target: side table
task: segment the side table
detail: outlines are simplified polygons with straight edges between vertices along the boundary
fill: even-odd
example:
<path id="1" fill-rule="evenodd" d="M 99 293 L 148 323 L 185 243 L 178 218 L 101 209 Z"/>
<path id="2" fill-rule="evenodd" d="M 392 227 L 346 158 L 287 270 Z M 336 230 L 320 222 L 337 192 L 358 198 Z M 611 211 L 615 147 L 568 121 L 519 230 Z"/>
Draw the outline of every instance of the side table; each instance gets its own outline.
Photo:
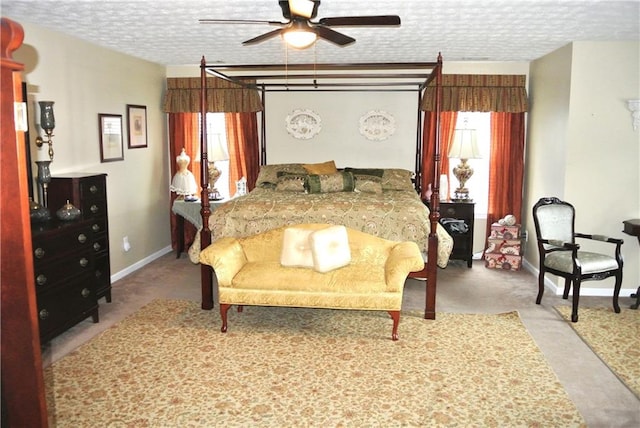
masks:
<path id="1" fill-rule="evenodd" d="M 475 204 L 472 202 L 450 202 L 440 201 L 440 211 L 441 221 L 445 218 L 452 218 L 464 221 L 468 228 L 467 232 L 461 233 L 451 233 L 454 242 L 453 250 L 451 254 L 451 259 L 466 260 L 468 269 L 472 267 L 473 255 L 474 214 L 474 208 Z"/>
<path id="2" fill-rule="evenodd" d="M 177 199 L 173 202 L 172 211 L 176 216 L 176 224 L 178 236 L 176 255 L 176 259 L 180 257 L 181 253 L 185 251 L 184 244 L 184 221 L 185 219 L 195 226 L 198 234 L 202 229 L 202 221 L 201 210 L 202 206 L 200 200 L 187 202 L 187 201 Z M 214 201 L 210 201 L 210 210 L 212 212 L 218 207 L 230 200 L 229 198 L 224 200 Z"/>
<path id="3" fill-rule="evenodd" d="M 638 237 L 638 241 L 640 244 L 640 219 L 632 219 L 623 221 L 624 227 L 623 232 L 630 235 Z M 630 307 L 632 309 L 637 309 L 640 305 L 640 285 L 636 292 L 629 297 L 637 299 Z"/>

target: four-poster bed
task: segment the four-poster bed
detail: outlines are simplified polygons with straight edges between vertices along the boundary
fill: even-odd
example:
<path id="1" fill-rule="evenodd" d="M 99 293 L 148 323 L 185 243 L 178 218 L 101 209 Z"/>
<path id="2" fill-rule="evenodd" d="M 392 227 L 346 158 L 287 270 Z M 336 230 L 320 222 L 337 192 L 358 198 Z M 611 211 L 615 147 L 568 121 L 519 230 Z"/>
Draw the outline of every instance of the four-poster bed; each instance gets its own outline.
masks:
<path id="1" fill-rule="evenodd" d="M 421 209 L 397 208 L 401 211 L 424 211 L 426 215 L 424 235 L 417 234 L 426 253 L 426 260 L 423 270 L 411 276 L 426 279 L 425 319 L 435 319 L 435 308 L 438 265 L 445 268 L 451 247 L 450 238 L 439 224 L 439 171 L 440 167 L 439 124 L 441 101 L 442 59 L 439 54 L 437 62 L 426 63 L 344 64 L 325 64 L 274 66 L 266 65 L 244 66 L 225 66 L 207 65 L 203 56 L 201 63 L 200 100 L 201 123 L 200 130 L 202 229 L 200 233 L 200 248 L 204 249 L 211 244 L 212 232 L 218 232 L 222 223 L 209 220 L 212 215 L 208 194 L 206 115 L 207 110 L 207 76 L 211 75 L 262 92 L 263 98 L 267 90 L 299 90 L 312 91 L 331 90 L 335 91 L 360 90 L 384 91 L 399 87 L 411 86 L 418 94 L 418 118 L 416 130 L 416 146 L 413 197 L 417 196 Z M 432 159 L 424 159 L 421 110 L 430 110 L 435 117 L 435 127 L 428 131 L 434 134 L 431 139 L 436 145 L 429 151 L 434 154 Z M 210 266 L 201 263 L 202 309 L 213 309 L 213 272 Z M 263 115 L 260 164 L 267 167 L 266 156 L 265 121 Z M 426 209 L 419 199 L 425 197 L 425 190 L 429 184 L 431 189 L 430 210 Z M 431 90 L 428 102 L 423 99 L 427 86 Z M 395 232 L 387 232 L 398 239 L 407 240 Z M 335 219 L 326 222 L 337 224 L 343 220 Z M 438 249 L 443 242 L 446 255 Z M 386 174 L 392 169 L 379 169 Z M 257 83 L 246 83 L 249 78 Z M 283 224 L 291 224 L 288 218 Z M 425 177 L 425 168 L 430 173 Z M 239 76 L 238 72 L 248 73 Z M 267 193 L 264 189 L 255 189 Z"/>

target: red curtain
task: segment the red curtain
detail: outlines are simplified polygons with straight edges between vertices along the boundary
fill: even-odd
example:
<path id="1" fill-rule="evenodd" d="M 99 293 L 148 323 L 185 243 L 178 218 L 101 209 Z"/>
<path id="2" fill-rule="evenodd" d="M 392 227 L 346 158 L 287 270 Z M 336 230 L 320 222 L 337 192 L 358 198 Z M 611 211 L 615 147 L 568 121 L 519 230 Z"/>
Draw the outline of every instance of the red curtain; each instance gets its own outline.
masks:
<path id="1" fill-rule="evenodd" d="M 247 191 L 252 190 L 256 182 L 259 170 L 259 146 L 257 120 L 257 116 L 255 112 L 243 112 L 241 113 L 225 113 L 225 124 L 230 158 L 229 167 L 229 181 L 231 189 L 231 195 L 236 194 L 235 182 L 244 176 L 247 181 Z"/>
<path id="2" fill-rule="evenodd" d="M 489 195 L 487 219 L 487 228 L 485 236 L 489 236 L 491 229 L 491 224 L 509 214 L 515 215 L 520 223 L 522 218 L 522 199 L 524 172 L 524 157 L 525 135 L 524 113 L 491 112 L 491 151 L 489 169 Z"/>
<path id="3" fill-rule="evenodd" d="M 200 183 L 200 162 L 196 160 L 199 152 L 199 126 L 198 113 L 169 113 L 169 149 L 171 172 L 171 178 L 175 175 L 177 168 L 175 160 L 184 148 L 191 161 L 188 168 L 193 174 L 198 184 Z M 194 239 L 196 231 L 195 227 L 189 222 L 185 220 L 184 235 L 185 250 L 191 245 Z M 170 207 L 171 237 L 172 248 L 177 249 L 178 238 L 177 234 L 176 217 Z M 177 195 L 171 191 L 171 207 Z"/>
<path id="4" fill-rule="evenodd" d="M 429 186 L 434 178 L 434 166 L 433 161 L 435 154 L 436 135 L 435 131 L 436 121 L 436 116 L 435 112 L 427 111 L 425 113 L 423 128 L 423 146 L 422 169 L 423 173 L 422 178 L 422 198 L 424 201 Z M 458 112 L 450 111 L 441 112 L 440 119 L 440 134 L 441 138 L 440 151 L 440 173 L 436 176 L 439 179 L 440 174 L 446 174 L 448 179 L 448 183 L 452 183 L 449 176 L 449 160 L 447 155 L 453 141 Z M 446 198 L 449 199 L 449 194 Z"/>

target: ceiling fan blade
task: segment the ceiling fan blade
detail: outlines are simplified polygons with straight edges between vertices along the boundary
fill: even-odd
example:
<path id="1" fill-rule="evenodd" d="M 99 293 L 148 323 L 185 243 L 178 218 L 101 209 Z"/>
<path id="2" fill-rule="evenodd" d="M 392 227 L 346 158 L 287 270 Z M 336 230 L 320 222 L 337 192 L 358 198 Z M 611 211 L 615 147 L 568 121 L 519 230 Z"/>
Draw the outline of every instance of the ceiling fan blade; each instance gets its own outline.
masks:
<path id="1" fill-rule="evenodd" d="M 289 24 L 278 21 L 258 20 L 231 19 L 199 19 L 200 24 L 261 24 L 278 25 L 283 26 Z"/>
<path id="2" fill-rule="evenodd" d="M 254 38 L 242 42 L 243 45 L 247 45 L 259 43 L 268 39 L 276 36 L 281 33 L 282 33 L 283 29 L 277 29 L 263 34 Z"/>
<path id="3" fill-rule="evenodd" d="M 338 32 L 327 27 L 321 26 L 314 26 L 313 29 L 319 37 L 338 45 L 343 46 L 353 43 L 355 39 L 351 37 Z"/>
<path id="4" fill-rule="evenodd" d="M 400 16 L 394 15 L 380 15 L 378 16 L 365 16 L 343 17 L 328 17 L 320 19 L 318 23 L 327 26 L 396 26 L 401 24 Z"/>

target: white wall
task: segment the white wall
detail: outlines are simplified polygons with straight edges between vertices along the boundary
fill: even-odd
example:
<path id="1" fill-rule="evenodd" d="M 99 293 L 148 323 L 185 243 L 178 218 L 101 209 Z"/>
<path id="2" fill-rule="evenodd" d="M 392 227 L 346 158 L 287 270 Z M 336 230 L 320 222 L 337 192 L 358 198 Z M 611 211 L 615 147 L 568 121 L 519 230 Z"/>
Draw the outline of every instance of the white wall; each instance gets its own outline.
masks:
<path id="1" fill-rule="evenodd" d="M 576 232 L 597 233 L 624 239 L 623 252 L 625 260 L 622 296 L 634 292 L 640 283 L 640 251 L 637 239 L 622 233 L 622 220 L 640 218 L 640 131 L 634 131 L 626 100 L 640 98 L 640 44 L 636 42 L 577 42 L 561 48 L 531 63 L 532 108 L 529 118 L 529 134 L 525 203 L 528 213 L 539 198 L 545 196 L 556 196 L 572 203 L 576 209 Z M 584 283 L 582 294 L 611 295 L 614 279 Z M 530 239 L 526 249 L 526 259 L 532 266 L 537 267 L 539 261 L 534 239 Z M 602 245 L 581 241 L 585 250 L 603 251 Z M 528 218 L 527 229 L 531 237 L 535 236 L 532 218 Z"/>
<path id="2" fill-rule="evenodd" d="M 25 64 L 24 80 L 28 85 L 28 106 L 32 160 L 47 159 L 46 148 L 38 150 L 33 142 L 40 130 L 38 101 L 53 99 L 56 124 L 53 136 L 55 155 L 51 168 L 52 175 L 70 172 L 87 172 L 106 173 L 110 241 L 110 253 L 112 277 L 121 275 L 137 263 L 159 252 L 165 251 L 170 244 L 169 212 L 170 208 L 168 185 L 169 181 L 165 118 L 161 109 L 166 67 L 127 56 L 26 22 L 23 26 L 25 34 L 24 44 L 15 54 L 16 59 Z M 123 161 L 100 163 L 98 113 L 122 114 L 125 135 Z M 128 149 L 126 134 L 126 104 L 146 105 L 147 109 L 147 124 L 148 148 Z M 128 235 L 132 248 L 128 253 L 122 249 L 122 239 Z M 54 211 L 60 207 L 49 207 Z"/>

